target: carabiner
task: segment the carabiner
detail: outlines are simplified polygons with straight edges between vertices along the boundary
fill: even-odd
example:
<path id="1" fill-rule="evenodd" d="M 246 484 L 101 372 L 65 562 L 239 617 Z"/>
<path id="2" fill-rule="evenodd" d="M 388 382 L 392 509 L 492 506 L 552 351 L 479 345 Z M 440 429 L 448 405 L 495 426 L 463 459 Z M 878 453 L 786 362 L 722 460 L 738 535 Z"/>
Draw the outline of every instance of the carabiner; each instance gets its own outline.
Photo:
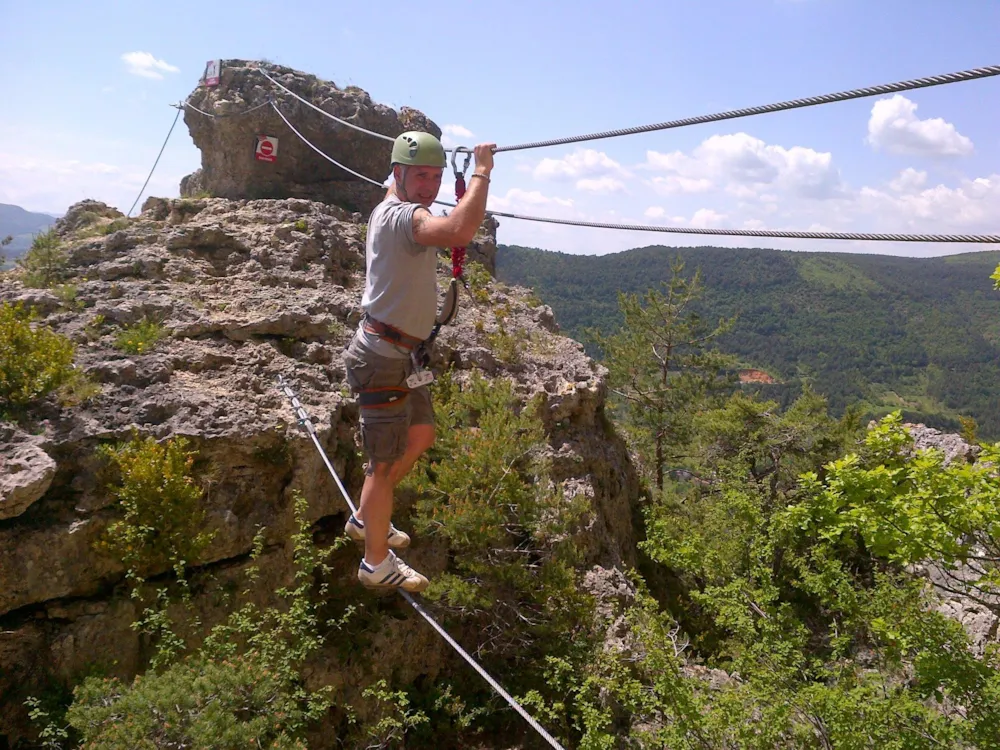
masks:
<path id="1" fill-rule="evenodd" d="M 451 163 L 456 179 L 460 177 L 463 178 L 469 167 L 473 156 L 472 150 L 463 146 L 459 146 L 452 149 Z M 459 152 L 465 153 L 465 159 L 463 167 L 460 172 L 456 162 L 456 158 Z"/>

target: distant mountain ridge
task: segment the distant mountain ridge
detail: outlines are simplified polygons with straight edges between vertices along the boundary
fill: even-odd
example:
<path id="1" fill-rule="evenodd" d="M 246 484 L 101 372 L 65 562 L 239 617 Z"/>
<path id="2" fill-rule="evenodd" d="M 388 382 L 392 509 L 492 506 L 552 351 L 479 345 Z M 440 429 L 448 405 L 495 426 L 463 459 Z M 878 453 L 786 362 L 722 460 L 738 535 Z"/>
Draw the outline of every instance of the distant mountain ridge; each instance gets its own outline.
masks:
<path id="1" fill-rule="evenodd" d="M 581 256 L 501 244 L 497 257 L 497 275 L 502 281 L 533 287 L 541 299 L 552 307 L 565 332 L 585 342 L 584 330 L 592 326 L 606 332 L 618 326 L 617 291 L 640 293 L 670 277 L 670 264 L 679 254 L 689 275 L 700 268 L 705 287 L 701 310 L 709 320 L 740 314 L 736 328 L 723 340 L 723 348 L 740 356 L 745 367 L 763 369 L 781 383 L 758 386 L 768 395 L 786 401 L 807 381 L 827 396 L 834 411 L 859 400 L 872 416 L 900 407 L 906 418 L 943 429 L 958 430 L 958 416 L 973 416 L 983 437 L 1000 438 L 1000 296 L 989 277 L 1000 262 L 1000 252 L 990 251 L 923 259 L 877 255 L 799 252 L 738 248 L 650 246 L 602 256 Z"/>
<path id="2" fill-rule="evenodd" d="M 0 240 L 10 235 L 14 237 L 14 241 L 0 252 L 7 257 L 8 261 L 19 256 L 30 247 L 33 235 L 45 230 L 54 224 L 58 217 L 49 214 L 29 211 L 15 205 L 0 203 Z"/>

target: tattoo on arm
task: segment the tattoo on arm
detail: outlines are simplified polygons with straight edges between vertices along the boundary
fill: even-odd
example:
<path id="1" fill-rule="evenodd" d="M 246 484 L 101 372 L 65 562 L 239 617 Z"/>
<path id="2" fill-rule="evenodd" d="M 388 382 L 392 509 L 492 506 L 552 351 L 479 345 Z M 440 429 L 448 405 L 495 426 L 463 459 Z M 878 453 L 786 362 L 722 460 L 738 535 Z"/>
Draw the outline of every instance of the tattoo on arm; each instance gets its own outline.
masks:
<path id="1" fill-rule="evenodd" d="M 429 212 L 425 210 L 414 212 L 412 222 L 412 229 L 414 234 L 422 228 L 429 218 L 430 216 Z"/>

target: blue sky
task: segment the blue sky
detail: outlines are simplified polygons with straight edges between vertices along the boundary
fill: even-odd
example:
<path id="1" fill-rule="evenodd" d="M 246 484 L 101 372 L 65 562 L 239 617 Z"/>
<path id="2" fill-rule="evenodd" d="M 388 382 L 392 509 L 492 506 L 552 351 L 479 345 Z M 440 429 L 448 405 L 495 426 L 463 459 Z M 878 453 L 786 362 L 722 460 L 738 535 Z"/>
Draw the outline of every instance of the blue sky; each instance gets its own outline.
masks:
<path id="1" fill-rule="evenodd" d="M 453 142 L 493 141 L 501 145 L 641 124 L 999 63 L 1000 2 L 985 0 L 723 0 L 598 3 L 584 1 L 479 3 L 432 2 L 185 2 L 157 3 L 0 0 L 0 71 L 8 89 L 0 117 L 0 201 L 54 214 L 89 196 L 128 210 L 154 159 L 176 111 L 168 107 L 191 92 L 209 58 L 267 59 L 344 85 L 360 85 L 382 104 L 416 106 L 449 132 Z M 997 232 L 1000 226 L 1000 78 L 677 130 L 497 156 L 490 207 L 538 215 L 687 226 L 927 232 Z M 720 239 L 551 227 L 504 219 L 499 241 L 578 253 L 604 253 L 647 244 L 748 244 Z M 200 157 L 181 121 L 147 192 L 173 197 L 181 177 L 199 167 Z M 966 251 L 974 247 L 753 240 L 753 246 L 927 255 Z"/>

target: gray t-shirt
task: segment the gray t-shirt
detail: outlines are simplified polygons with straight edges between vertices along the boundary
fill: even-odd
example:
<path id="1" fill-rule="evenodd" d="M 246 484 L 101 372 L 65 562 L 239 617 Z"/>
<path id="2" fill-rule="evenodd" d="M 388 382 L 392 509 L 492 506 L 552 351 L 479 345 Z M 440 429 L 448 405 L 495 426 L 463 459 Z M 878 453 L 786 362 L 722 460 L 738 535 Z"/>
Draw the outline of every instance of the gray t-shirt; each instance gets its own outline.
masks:
<path id="1" fill-rule="evenodd" d="M 436 248 L 420 245 L 413 240 L 412 217 L 420 204 L 403 202 L 391 194 L 373 210 L 368 223 L 366 254 L 366 283 L 362 306 L 372 318 L 393 326 L 414 337 L 425 339 L 431 334 L 437 312 Z M 376 336 L 365 333 L 362 325 L 359 335 L 366 344 L 379 354 L 392 357 L 408 357 L 409 353 Z"/>

